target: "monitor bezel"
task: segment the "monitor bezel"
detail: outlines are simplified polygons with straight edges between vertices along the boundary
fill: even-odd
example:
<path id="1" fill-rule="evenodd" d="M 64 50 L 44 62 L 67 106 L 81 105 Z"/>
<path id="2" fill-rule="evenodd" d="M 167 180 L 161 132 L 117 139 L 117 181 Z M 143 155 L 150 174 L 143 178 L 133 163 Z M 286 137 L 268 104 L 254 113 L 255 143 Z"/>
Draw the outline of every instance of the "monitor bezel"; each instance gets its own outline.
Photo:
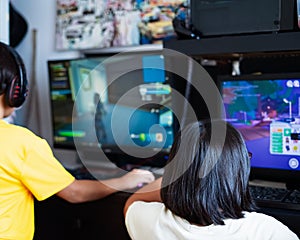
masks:
<path id="1" fill-rule="evenodd" d="M 250 177 L 251 180 L 260 180 L 276 182 L 281 182 L 287 184 L 287 186 L 300 187 L 300 170 L 289 170 L 277 169 L 267 168 L 255 167 L 251 166 L 251 170 Z M 300 79 L 300 72 L 288 72 L 284 73 L 263 73 L 247 74 L 235 75 L 237 76 L 229 75 L 219 75 L 217 78 L 217 86 L 220 92 L 222 97 L 222 83 L 226 81 L 239 81 L 243 80 L 248 81 L 254 81 L 269 80 L 292 79 Z"/>

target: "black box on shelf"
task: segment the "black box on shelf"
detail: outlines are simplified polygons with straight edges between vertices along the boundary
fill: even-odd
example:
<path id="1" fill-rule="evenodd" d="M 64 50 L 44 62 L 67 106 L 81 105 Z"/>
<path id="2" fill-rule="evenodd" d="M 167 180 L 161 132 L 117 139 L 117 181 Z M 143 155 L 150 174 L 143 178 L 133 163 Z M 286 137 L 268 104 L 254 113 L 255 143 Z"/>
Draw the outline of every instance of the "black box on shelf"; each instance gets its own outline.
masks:
<path id="1" fill-rule="evenodd" d="M 203 36 L 229 35 L 236 34 L 267 32 L 288 31 L 294 31 L 297 27 L 297 14 L 295 0 L 190 0 L 190 20 L 191 28 L 198 32 Z"/>

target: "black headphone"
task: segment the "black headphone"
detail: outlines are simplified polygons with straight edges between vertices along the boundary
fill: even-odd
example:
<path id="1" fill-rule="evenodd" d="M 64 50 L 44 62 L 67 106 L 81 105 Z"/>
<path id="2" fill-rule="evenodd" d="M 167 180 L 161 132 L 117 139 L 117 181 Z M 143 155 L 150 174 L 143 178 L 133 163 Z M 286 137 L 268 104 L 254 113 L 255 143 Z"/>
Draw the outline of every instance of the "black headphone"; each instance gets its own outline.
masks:
<path id="1" fill-rule="evenodd" d="M 7 49 L 13 58 L 16 64 L 18 71 L 18 75 L 13 78 L 12 81 L 7 83 L 3 82 L 1 84 L 1 91 L 5 92 L 5 100 L 7 105 L 11 107 L 20 107 L 24 102 L 28 94 L 28 82 L 27 80 L 25 67 L 22 59 L 18 53 L 11 47 L 5 44 L 0 42 L 1 45 Z"/>

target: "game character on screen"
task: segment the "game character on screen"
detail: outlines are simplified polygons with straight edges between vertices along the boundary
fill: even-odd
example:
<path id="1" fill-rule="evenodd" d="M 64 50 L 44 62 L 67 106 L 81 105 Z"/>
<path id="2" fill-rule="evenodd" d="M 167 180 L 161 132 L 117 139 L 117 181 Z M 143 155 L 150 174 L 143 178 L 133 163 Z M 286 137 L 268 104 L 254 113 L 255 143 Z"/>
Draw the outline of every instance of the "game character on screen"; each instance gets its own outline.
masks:
<path id="1" fill-rule="evenodd" d="M 95 123 L 96 135 L 99 143 L 101 143 L 106 140 L 107 137 L 105 129 L 103 122 L 103 118 L 106 113 L 106 112 L 99 93 L 95 93 L 94 96 L 94 103 L 96 107 L 95 118 Z"/>

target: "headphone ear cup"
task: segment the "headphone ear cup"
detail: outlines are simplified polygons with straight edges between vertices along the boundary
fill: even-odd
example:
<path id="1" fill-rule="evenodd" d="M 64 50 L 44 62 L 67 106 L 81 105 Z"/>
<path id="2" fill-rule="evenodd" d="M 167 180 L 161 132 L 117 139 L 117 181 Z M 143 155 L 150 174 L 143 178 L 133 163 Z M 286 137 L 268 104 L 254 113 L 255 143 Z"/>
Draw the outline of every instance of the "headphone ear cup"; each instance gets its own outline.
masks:
<path id="1" fill-rule="evenodd" d="M 11 107 L 20 107 L 24 102 L 26 98 L 27 94 L 27 89 L 25 93 L 24 91 L 25 90 L 21 88 L 24 87 L 20 84 L 23 84 L 19 81 L 17 75 L 12 81 L 8 87 L 7 86 L 5 97 L 6 95 L 6 103 Z"/>
<path id="2" fill-rule="evenodd" d="M 28 93 L 28 83 L 26 75 L 26 70 L 22 59 L 18 53 L 11 47 L 10 46 L 0 42 L 0 44 L 6 48 L 9 52 L 15 61 L 18 73 L 17 76 L 15 76 L 11 82 L 2 83 L 1 85 L 0 94 L 5 93 L 5 97 L 7 105 L 11 107 L 20 107 L 24 102 Z"/>

